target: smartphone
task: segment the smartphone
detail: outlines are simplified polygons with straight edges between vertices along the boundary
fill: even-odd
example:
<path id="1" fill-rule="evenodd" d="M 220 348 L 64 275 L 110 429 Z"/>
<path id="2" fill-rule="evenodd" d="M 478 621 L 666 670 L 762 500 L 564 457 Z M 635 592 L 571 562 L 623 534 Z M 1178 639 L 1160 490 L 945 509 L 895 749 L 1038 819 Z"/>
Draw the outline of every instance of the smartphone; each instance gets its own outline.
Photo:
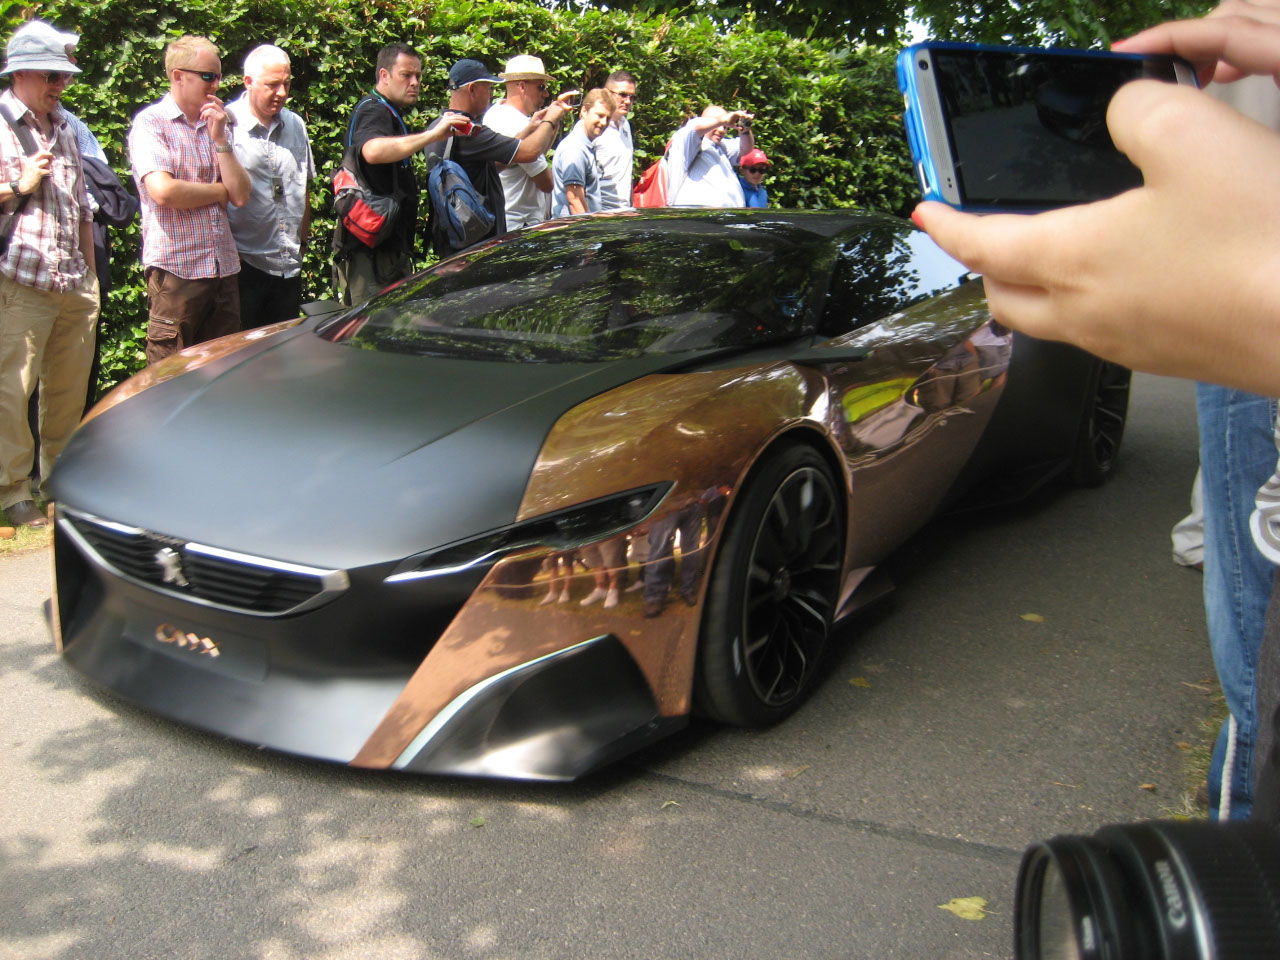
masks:
<path id="1" fill-rule="evenodd" d="M 905 102 L 904 122 L 923 196 L 974 212 L 1009 211 L 1030 212 L 1103 199 L 1142 184 L 1141 172 L 1113 145 L 1106 123 L 1106 110 L 1115 91 L 1128 81 L 1144 77 L 1196 86 L 1195 69 L 1178 57 L 1049 48 L 1004 47 L 927 41 L 904 49 L 897 59 L 898 82 Z"/>

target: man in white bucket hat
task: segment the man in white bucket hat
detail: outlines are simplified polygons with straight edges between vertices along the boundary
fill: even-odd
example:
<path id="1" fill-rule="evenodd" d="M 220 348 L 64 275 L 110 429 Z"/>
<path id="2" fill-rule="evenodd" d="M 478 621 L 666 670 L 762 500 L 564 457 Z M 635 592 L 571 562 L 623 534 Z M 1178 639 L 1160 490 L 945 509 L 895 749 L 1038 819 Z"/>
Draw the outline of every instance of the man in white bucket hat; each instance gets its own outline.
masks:
<path id="1" fill-rule="evenodd" d="M 41 475 L 45 477 L 80 419 L 92 357 L 95 324 L 99 308 L 99 288 L 94 266 L 91 209 L 76 136 L 60 107 L 60 100 L 73 76 L 81 72 L 67 52 L 77 38 L 36 21 L 23 26 L 9 39 L 3 75 L 11 76 L 11 85 L 0 97 L 0 213 L 4 229 L 0 264 L 0 364 L 0 506 L 15 525 L 44 526 L 48 522 L 33 500 L 30 478 L 35 443 L 27 421 L 27 403 L 37 382 L 42 384 L 39 420 Z"/>

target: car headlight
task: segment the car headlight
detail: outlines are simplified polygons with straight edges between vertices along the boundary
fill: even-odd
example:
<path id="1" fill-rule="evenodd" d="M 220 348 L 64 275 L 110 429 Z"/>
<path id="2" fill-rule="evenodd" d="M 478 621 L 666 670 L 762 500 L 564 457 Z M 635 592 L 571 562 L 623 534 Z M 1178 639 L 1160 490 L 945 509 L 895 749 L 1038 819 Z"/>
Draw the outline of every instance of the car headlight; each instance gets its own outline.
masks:
<path id="1" fill-rule="evenodd" d="M 673 484 L 666 482 L 639 488 L 602 498 L 486 533 L 408 558 L 385 580 L 388 584 L 468 571 L 489 564 L 510 553 L 533 548 L 546 548 L 558 551 L 568 550 L 611 538 L 625 532 L 650 516 L 666 496 Z"/>

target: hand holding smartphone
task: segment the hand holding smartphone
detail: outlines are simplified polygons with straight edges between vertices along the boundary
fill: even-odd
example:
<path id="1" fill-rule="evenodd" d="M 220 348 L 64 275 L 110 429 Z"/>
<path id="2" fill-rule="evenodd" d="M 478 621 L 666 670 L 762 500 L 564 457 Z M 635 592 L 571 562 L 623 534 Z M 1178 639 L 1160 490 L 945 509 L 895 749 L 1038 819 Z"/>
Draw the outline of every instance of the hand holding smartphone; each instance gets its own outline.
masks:
<path id="1" fill-rule="evenodd" d="M 928 42 L 905 48 L 898 57 L 897 74 L 905 105 L 904 120 L 923 197 L 975 212 L 1030 212 L 1107 198 L 1142 184 L 1141 172 L 1113 145 L 1106 124 L 1107 109 L 1114 91 L 1131 80 L 1145 77 L 1195 86 L 1195 72 L 1189 63 L 1176 57 L 1048 48 L 1027 48 Z"/>

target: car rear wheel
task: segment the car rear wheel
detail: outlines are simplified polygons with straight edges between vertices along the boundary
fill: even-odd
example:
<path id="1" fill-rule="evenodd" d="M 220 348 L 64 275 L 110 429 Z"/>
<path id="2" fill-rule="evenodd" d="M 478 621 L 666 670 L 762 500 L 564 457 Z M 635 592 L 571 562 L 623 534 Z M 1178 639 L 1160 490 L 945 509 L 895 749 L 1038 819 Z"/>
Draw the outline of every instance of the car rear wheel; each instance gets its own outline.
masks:
<path id="1" fill-rule="evenodd" d="M 812 688 L 838 600 L 844 545 L 844 527 L 840 502 L 830 467 L 808 446 L 791 445 L 772 455 L 754 474 L 731 515 L 710 580 L 703 617 L 695 685 L 695 706 L 700 714 L 736 726 L 761 727 L 778 722 L 796 709 Z"/>
<path id="2" fill-rule="evenodd" d="M 1072 479 L 1076 484 L 1088 487 L 1100 485 L 1111 475 L 1120 447 L 1126 422 L 1130 390 L 1131 372 L 1127 367 L 1099 360 L 1090 379 L 1090 399 L 1083 414 L 1071 470 Z"/>

